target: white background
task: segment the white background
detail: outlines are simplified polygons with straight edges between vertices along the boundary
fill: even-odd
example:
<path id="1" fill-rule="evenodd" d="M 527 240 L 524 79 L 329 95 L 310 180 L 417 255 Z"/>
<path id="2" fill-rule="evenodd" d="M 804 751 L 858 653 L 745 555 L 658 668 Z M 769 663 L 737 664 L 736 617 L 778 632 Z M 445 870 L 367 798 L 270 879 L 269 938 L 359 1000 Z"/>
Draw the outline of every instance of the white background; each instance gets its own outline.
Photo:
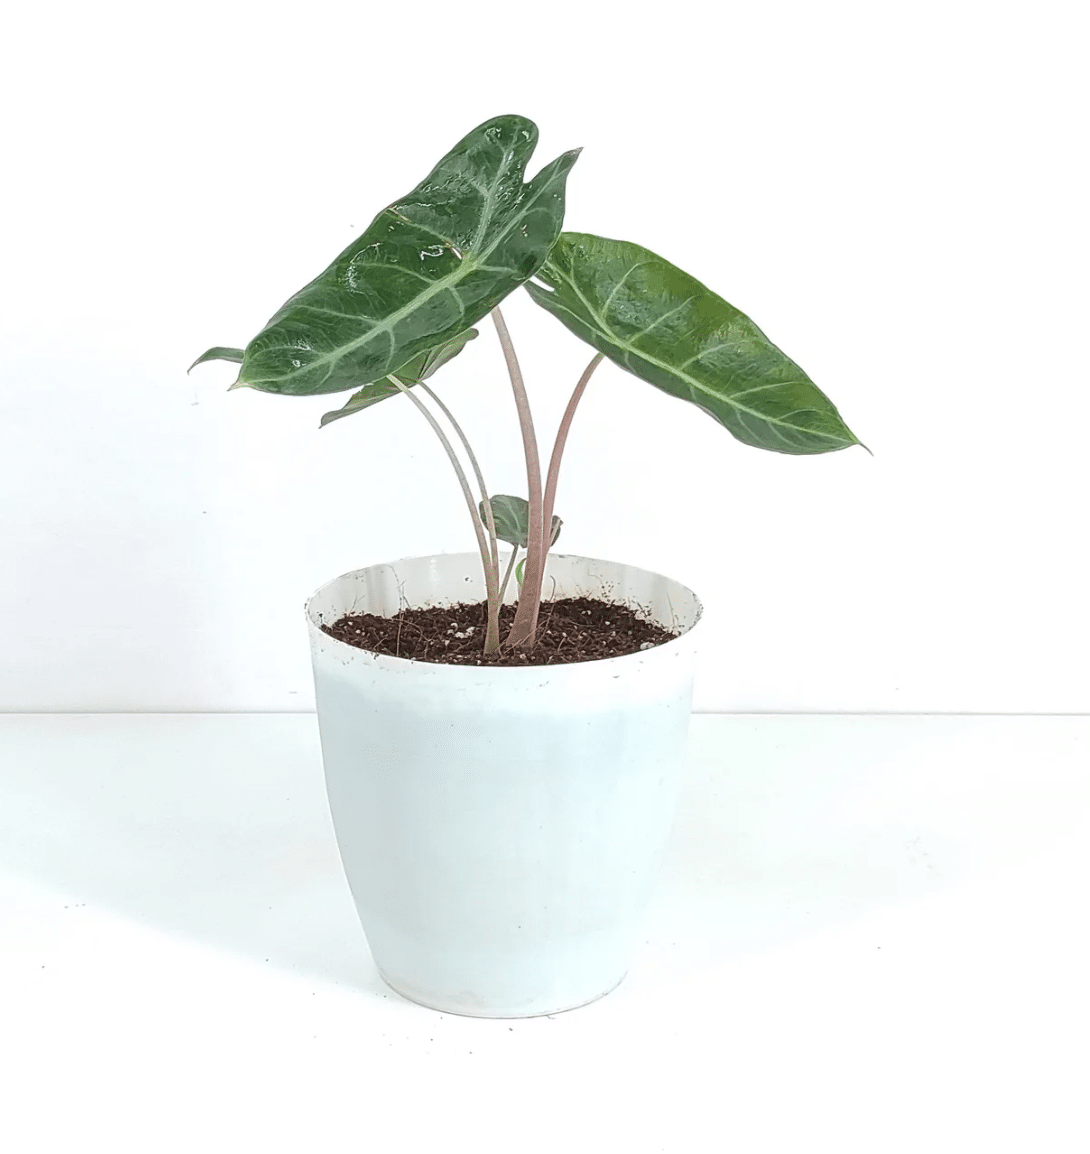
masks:
<path id="1" fill-rule="evenodd" d="M 529 115 L 542 129 L 531 173 L 568 147 L 585 146 L 570 179 L 566 227 L 640 242 L 690 272 L 751 316 L 817 382 L 869 448 L 800 459 L 745 448 L 700 412 L 605 364 L 592 381 L 570 436 L 556 506 L 565 523 L 559 549 L 648 567 L 690 584 L 706 604 L 696 710 L 1086 712 L 1090 707 L 1087 528 L 1086 44 L 1077 3 L 669 4 L 660 11 L 620 5 L 191 3 L 166 7 L 107 2 L 21 5 L 4 19 L 0 97 L 5 114 L 0 251 L 0 709 L 15 711 L 293 711 L 314 707 L 302 603 L 315 587 L 348 569 L 407 556 L 475 547 L 449 462 L 416 411 L 398 399 L 319 431 L 319 415 L 344 400 L 227 392 L 232 365 L 186 366 L 210 344 L 245 345 L 272 313 L 477 124 L 502 112 Z M 516 421 L 494 334 L 485 323 L 481 336 L 437 381 L 480 451 L 491 491 L 525 492 Z M 520 292 L 504 308 L 524 366 L 544 453 L 589 350 Z"/>
<path id="2" fill-rule="evenodd" d="M 0 1148 L 12 1154 L 292 1154 L 333 1151 L 613 1154 L 1086 1154 L 1090 945 L 1085 923 L 1085 878 L 1090 875 L 1090 786 L 1085 769 L 1090 717 L 697 716 L 690 727 L 683 796 L 662 872 L 628 976 L 614 992 L 578 1010 L 533 1019 L 472 1019 L 429 1010 L 401 998 L 382 981 L 368 952 L 336 850 L 313 715 L 3 716 L 0 720 L 0 866 Z"/>

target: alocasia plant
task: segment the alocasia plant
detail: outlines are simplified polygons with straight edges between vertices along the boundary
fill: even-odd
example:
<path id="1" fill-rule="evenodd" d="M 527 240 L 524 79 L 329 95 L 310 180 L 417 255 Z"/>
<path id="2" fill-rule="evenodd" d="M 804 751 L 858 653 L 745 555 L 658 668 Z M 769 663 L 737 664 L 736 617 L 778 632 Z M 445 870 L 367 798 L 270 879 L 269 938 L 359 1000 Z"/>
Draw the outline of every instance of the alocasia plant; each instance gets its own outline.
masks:
<path id="1" fill-rule="evenodd" d="M 576 406 L 603 357 L 659 389 L 696 405 L 748 446 L 789 454 L 820 454 L 860 444 L 828 398 L 750 319 L 683 271 L 638 244 L 581 233 L 562 233 L 566 179 L 581 150 L 567 151 L 525 183 L 525 169 L 538 140 L 538 128 L 522 116 L 492 118 L 465 136 L 415 189 L 380 212 L 369 226 L 327 269 L 287 301 L 244 349 L 212 347 L 193 364 L 220 358 L 241 365 L 234 387 L 300 397 L 357 389 L 341 408 L 323 415 L 321 426 L 404 392 L 439 435 L 457 474 L 471 514 L 485 572 L 489 616 L 483 652 L 494 653 L 503 645 L 533 647 L 537 629 L 545 557 L 561 529 L 553 505 L 562 454 Z M 472 326 L 491 313 L 511 379 L 526 458 L 528 498 L 488 494 L 477 458 L 449 409 L 425 381 L 478 335 Z M 597 352 L 582 375 L 563 414 L 543 485 L 534 426 L 517 358 L 498 304 L 520 287 Z M 499 639 L 499 608 L 519 546 L 526 549 L 515 621 L 506 640 Z M 452 444 L 419 394 L 423 390 L 443 412 L 467 453 L 481 493 L 477 503 Z M 512 544 L 513 551 L 501 586 L 497 540 Z"/>

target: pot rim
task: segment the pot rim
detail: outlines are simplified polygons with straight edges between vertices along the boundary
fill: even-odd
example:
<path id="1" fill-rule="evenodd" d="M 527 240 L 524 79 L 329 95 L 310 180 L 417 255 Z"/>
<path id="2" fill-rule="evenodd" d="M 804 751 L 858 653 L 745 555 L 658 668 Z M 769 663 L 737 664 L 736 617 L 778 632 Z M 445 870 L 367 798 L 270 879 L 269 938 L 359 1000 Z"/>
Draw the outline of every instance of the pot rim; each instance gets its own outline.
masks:
<path id="1" fill-rule="evenodd" d="M 377 665 L 397 669 L 425 666 L 443 670 L 464 671 L 464 675 L 480 675 L 482 671 L 516 675 L 538 674 L 541 670 L 558 668 L 554 665 L 483 666 L 421 661 L 385 654 L 379 654 L 347 643 L 322 631 L 311 610 L 313 601 L 333 583 L 377 568 L 411 562 L 424 562 L 439 558 L 458 558 L 480 561 L 479 553 L 466 552 L 452 553 L 442 552 L 401 558 L 394 561 L 378 562 L 345 572 L 326 581 L 311 593 L 304 603 L 304 614 L 310 629 L 321 633 L 325 640 L 355 655 L 362 655 Z M 645 660 L 652 654 L 661 654 L 684 643 L 691 644 L 690 636 L 703 619 L 703 604 L 698 596 L 680 581 L 639 566 L 576 554 L 556 553 L 551 549 L 545 558 L 561 557 L 607 565 L 617 565 L 683 587 L 695 601 L 695 615 L 691 624 L 672 639 L 652 648 L 618 656 L 587 661 L 560 663 L 566 669 L 610 666 L 614 663 Z"/>

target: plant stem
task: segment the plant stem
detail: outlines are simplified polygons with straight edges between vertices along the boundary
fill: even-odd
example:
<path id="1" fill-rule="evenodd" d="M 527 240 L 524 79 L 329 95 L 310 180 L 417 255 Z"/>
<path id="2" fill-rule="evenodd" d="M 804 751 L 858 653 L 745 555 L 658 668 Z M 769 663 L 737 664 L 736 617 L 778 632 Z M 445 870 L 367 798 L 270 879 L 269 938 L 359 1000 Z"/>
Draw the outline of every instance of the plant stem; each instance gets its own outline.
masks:
<path id="1" fill-rule="evenodd" d="M 427 384 L 421 381 L 420 385 L 431 397 L 445 415 L 462 442 L 476 476 L 485 512 L 485 522 L 489 539 L 493 574 L 499 575 L 498 544 L 493 513 L 490 500 L 478 461 L 461 427 L 449 409 Z M 486 635 L 484 653 L 490 653 L 498 649 L 499 624 L 498 620 L 499 606 L 502 601 L 503 592 L 501 588 L 495 599 L 489 596 L 488 603 L 488 625 Z M 497 641 L 495 648 L 489 649 L 490 640 L 494 636 Z"/>
<path id="2" fill-rule="evenodd" d="M 489 544 L 465 474 L 449 440 L 438 423 L 420 399 L 406 386 L 393 375 L 386 377 L 417 406 L 439 437 L 455 470 L 469 509 L 480 549 L 485 578 L 489 607 L 498 603 L 498 563 L 494 569 L 489 554 Z M 484 653 L 491 653 L 499 650 L 498 619 L 493 630 L 493 618 L 490 611 Z"/>
<path id="3" fill-rule="evenodd" d="M 514 545 L 512 553 L 499 590 L 499 599 L 501 605 L 502 603 L 506 588 L 515 563 L 515 559 L 518 551 L 518 545 Z"/>
<path id="4" fill-rule="evenodd" d="M 544 551 L 547 555 L 551 542 L 551 524 L 560 464 L 567 438 L 576 408 L 594 371 L 603 358 L 603 353 L 598 353 L 590 362 L 578 382 L 566 408 L 558 430 L 550 461 L 543 501 L 543 525 L 549 527 L 544 533 Z"/>
<path id="5" fill-rule="evenodd" d="M 511 380 L 522 435 L 528 482 L 528 521 L 527 550 L 522 588 L 513 625 L 506 640 L 508 645 L 532 648 L 535 639 L 540 603 L 540 596 L 544 567 L 543 497 L 538 449 L 526 391 L 514 348 L 500 309 L 496 306 L 491 313 L 504 354 Z"/>

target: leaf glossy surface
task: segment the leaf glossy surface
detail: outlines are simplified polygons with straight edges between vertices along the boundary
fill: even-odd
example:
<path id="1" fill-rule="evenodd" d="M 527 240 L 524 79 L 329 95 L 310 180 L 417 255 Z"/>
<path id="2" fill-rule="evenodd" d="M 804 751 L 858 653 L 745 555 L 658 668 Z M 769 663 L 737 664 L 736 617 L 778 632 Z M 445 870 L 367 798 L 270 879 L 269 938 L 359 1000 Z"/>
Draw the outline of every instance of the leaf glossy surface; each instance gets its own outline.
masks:
<path id="1" fill-rule="evenodd" d="M 522 116 L 506 115 L 489 120 L 464 137 L 409 194 L 382 210 L 363 234 L 347 247 L 326 270 L 289 299 L 246 347 L 238 383 L 266 392 L 296 395 L 332 393 L 379 381 L 417 355 L 445 344 L 479 320 L 536 271 L 557 239 L 562 225 L 566 178 L 580 150 L 569 151 L 544 167 L 529 183 L 524 183 L 525 168 L 539 138 L 535 124 Z"/>
<path id="2" fill-rule="evenodd" d="M 524 286 L 535 301 L 563 322 L 571 331 L 627 371 L 666 392 L 696 405 L 748 446 L 794 455 L 827 453 L 860 443 L 825 394 L 744 314 L 688 274 L 640 245 L 586 234 L 564 232 L 536 276 L 545 285 L 529 282 Z"/>

